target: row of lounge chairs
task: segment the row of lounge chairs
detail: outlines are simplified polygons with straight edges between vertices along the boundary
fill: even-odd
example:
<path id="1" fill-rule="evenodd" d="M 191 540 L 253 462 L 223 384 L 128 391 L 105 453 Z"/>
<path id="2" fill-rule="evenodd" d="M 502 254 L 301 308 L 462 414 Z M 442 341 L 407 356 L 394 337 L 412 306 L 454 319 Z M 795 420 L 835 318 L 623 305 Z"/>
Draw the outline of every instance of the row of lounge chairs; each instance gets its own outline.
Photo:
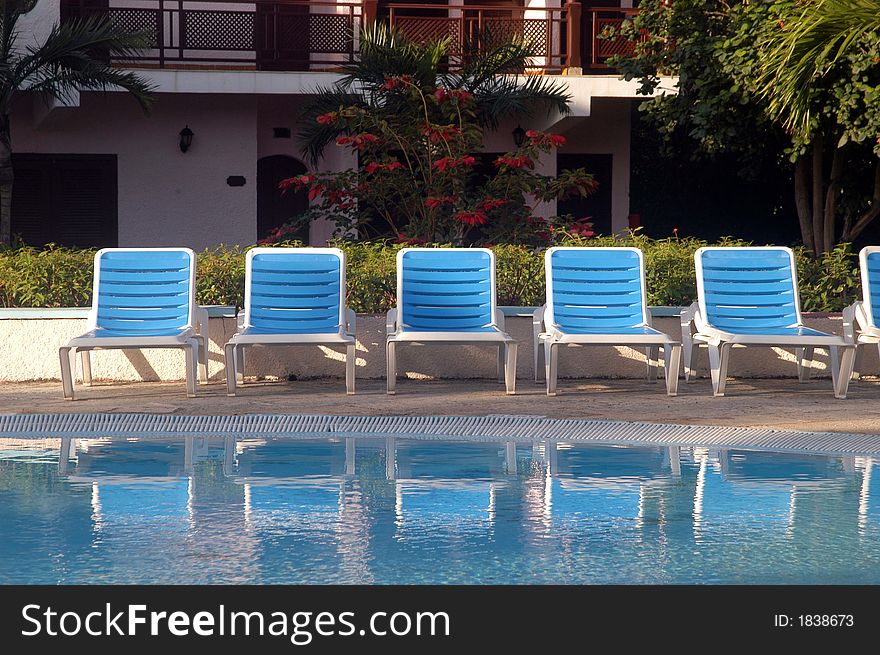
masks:
<path id="1" fill-rule="evenodd" d="M 683 349 L 685 380 L 694 378 L 699 350 L 707 349 L 714 395 L 723 396 L 731 348 L 748 346 L 795 347 L 800 380 L 809 378 L 815 348 L 826 349 L 830 356 L 835 397 L 844 399 L 857 362 L 857 347 L 880 344 L 880 247 L 866 247 L 860 254 L 864 300 L 846 308 L 842 337 L 805 327 L 800 312 L 795 261 L 791 249 L 779 247 L 706 247 L 695 252 L 698 300 L 682 313 L 681 341 L 652 327 L 646 296 L 644 256 L 638 248 L 555 247 L 545 254 L 547 303 L 534 312 L 533 327 L 535 381 L 544 376 L 548 396 L 556 393 L 560 346 L 624 345 L 646 349 L 648 378 L 656 378 L 662 349 L 667 393 L 676 396 Z M 195 302 L 195 254 L 186 248 L 137 249 L 115 248 L 98 251 L 95 258 L 93 303 L 86 332 L 59 349 L 64 398 L 74 399 L 76 353 L 80 354 L 83 382 L 91 384 L 90 350 L 134 348 L 182 348 L 186 354 L 187 395 L 196 395 L 196 372 L 207 382 L 207 311 Z M 244 373 L 245 347 L 307 344 L 346 347 L 346 392 L 355 393 L 355 314 L 346 305 L 345 254 L 336 248 L 254 248 L 247 252 L 244 307 L 238 316 L 237 331 L 225 346 L 227 393 L 234 396 Z M 515 394 L 517 343 L 505 330 L 504 317 L 496 302 L 494 253 L 487 248 L 405 248 L 397 256 L 397 305 L 386 314 L 387 393 L 395 393 L 398 346 L 417 343 L 472 344 L 498 348 L 498 375 L 509 394 Z"/>

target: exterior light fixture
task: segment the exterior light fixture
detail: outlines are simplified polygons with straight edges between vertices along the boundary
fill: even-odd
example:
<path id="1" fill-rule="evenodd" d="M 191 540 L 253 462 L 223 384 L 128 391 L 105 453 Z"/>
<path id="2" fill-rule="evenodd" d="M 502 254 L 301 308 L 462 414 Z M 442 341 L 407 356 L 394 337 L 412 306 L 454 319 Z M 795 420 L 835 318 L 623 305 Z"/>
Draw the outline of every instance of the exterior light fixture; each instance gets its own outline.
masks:
<path id="1" fill-rule="evenodd" d="M 179 147 L 182 153 L 186 153 L 192 144 L 194 133 L 187 125 L 181 130 L 179 134 L 180 138 L 179 143 Z"/>
<path id="2" fill-rule="evenodd" d="M 522 127 L 518 125 L 512 132 L 513 139 L 516 146 L 518 148 L 522 146 L 525 140 L 526 136 L 526 131 Z"/>

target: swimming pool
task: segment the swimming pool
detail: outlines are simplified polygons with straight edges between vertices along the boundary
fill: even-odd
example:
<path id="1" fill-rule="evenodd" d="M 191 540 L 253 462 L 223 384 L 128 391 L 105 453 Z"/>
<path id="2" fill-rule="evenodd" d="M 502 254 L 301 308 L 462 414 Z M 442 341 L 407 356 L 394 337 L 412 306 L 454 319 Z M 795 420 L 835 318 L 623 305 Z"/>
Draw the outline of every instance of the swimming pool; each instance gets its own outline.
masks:
<path id="1" fill-rule="evenodd" d="M 0 439 L 0 583 L 788 583 L 880 583 L 880 490 L 871 481 L 877 466 L 872 457 L 768 452 L 702 446 L 620 445 L 544 439 L 531 440 L 346 437 L 321 438 L 147 437 L 136 438 Z"/>

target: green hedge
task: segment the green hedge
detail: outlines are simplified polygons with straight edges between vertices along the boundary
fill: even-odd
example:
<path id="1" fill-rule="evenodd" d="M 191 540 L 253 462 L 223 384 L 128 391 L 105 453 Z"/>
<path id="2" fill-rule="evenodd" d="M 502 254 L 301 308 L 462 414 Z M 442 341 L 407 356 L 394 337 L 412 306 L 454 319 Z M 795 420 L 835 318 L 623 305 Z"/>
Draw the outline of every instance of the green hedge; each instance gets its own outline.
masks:
<path id="1" fill-rule="evenodd" d="M 4 307 L 55 307 L 88 306 L 91 300 L 93 250 L 78 250 L 56 247 L 41 250 L 26 247 L 0 251 L 0 304 Z M 625 237 L 600 237 L 582 241 L 571 239 L 567 245 L 604 246 L 636 245 L 645 252 L 649 305 L 683 306 L 693 301 L 696 295 L 693 252 L 707 243 L 693 238 L 655 240 L 636 234 Z M 860 295 L 857 259 L 847 243 L 818 259 L 809 256 L 803 248 L 796 249 L 803 311 L 839 311 Z M 348 302 L 356 312 L 383 312 L 393 305 L 395 297 L 395 254 L 402 246 L 376 242 L 338 243 L 348 256 Z M 498 304 L 530 306 L 543 304 L 544 298 L 543 251 L 516 245 L 494 246 L 497 258 Z M 197 296 L 201 304 L 242 306 L 243 297 L 245 249 L 221 247 L 198 254 Z M 747 245 L 744 241 L 721 240 L 720 245 Z"/>

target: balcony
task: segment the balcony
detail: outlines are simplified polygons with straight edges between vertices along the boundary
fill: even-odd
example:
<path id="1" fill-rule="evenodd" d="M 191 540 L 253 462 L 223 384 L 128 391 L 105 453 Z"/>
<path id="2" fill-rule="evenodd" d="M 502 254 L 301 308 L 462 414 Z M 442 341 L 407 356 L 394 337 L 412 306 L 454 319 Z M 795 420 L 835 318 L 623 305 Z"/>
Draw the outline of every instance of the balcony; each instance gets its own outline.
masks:
<path id="1" fill-rule="evenodd" d="M 567 2 L 561 7 L 529 7 L 387 3 L 382 0 L 250 0 L 61 0 L 61 21 L 104 13 L 129 30 L 147 32 L 150 47 L 138 56 L 113 62 L 121 66 L 190 69 L 305 71 L 331 71 L 352 60 L 358 48 L 358 34 L 362 26 L 378 20 L 394 26 L 412 39 L 423 40 L 450 39 L 451 47 L 444 66 L 452 70 L 461 63 L 467 45 L 483 32 L 502 38 L 516 34 L 530 41 L 536 53 L 524 72 L 607 72 L 610 56 L 623 53 L 632 46 L 623 39 L 607 40 L 599 37 L 607 27 L 618 25 L 638 10 L 585 8 L 579 2 Z"/>

